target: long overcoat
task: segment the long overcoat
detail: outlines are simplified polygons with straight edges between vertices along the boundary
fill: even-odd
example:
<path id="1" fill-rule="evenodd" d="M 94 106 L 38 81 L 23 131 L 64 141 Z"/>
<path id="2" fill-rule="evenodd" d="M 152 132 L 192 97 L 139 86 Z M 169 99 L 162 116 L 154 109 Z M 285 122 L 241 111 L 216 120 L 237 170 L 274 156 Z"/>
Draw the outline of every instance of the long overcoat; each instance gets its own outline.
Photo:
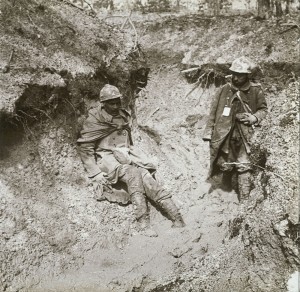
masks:
<path id="1" fill-rule="evenodd" d="M 232 108 L 234 102 L 237 102 L 237 94 L 238 94 L 257 119 L 257 126 L 267 114 L 267 106 L 264 94 L 260 84 L 257 83 L 247 82 L 243 87 L 238 89 L 229 83 L 226 84 L 219 89 L 213 99 L 211 105 L 210 112 L 202 140 L 210 140 L 210 175 L 212 174 L 213 166 L 217 158 L 221 148 L 222 148 L 228 139 L 233 127 L 234 127 L 236 120 L 236 111 L 232 110 L 228 115 L 224 115 L 224 110 L 225 106 Z M 248 143 L 252 135 L 253 129 L 249 126 L 242 125 L 244 134 L 245 142 Z"/>
<path id="2" fill-rule="evenodd" d="M 122 164 L 130 164 L 139 167 L 142 176 L 144 188 L 148 198 L 157 201 L 171 196 L 169 193 L 165 192 L 156 181 L 154 176 L 156 167 L 146 154 L 134 147 L 131 135 L 131 116 L 125 109 L 119 109 L 119 116 L 123 118 L 123 125 L 113 123 L 113 116 L 109 115 L 102 106 L 89 110 L 88 118 L 84 122 L 80 137 L 77 141 L 79 146 L 78 149 L 81 159 L 89 177 L 92 178 L 101 172 L 105 172 L 107 180 L 111 183 L 112 188 L 97 187 L 95 194 L 96 200 L 101 200 L 106 199 L 111 202 L 116 202 L 124 204 L 128 203 L 130 197 L 125 186 L 120 183 L 119 178 L 120 169 Z M 127 140 L 127 136 L 126 132 L 128 133 L 129 143 L 128 148 L 113 148 L 109 150 L 102 149 L 99 143 L 101 140 L 115 133 L 120 137 L 120 141 Z M 125 163 L 124 158 L 128 159 Z"/>

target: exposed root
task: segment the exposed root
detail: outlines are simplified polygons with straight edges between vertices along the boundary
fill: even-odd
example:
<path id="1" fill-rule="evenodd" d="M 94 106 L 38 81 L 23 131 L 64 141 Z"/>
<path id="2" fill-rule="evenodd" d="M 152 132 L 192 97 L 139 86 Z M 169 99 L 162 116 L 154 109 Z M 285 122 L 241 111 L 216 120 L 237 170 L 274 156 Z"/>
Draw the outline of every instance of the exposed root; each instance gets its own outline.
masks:
<path id="1" fill-rule="evenodd" d="M 43 114 L 50 120 L 54 123 L 54 120 L 48 115 L 50 114 L 46 114 L 48 113 L 44 111 L 44 110 L 36 108 L 32 108 L 35 110 L 42 113 Z"/>
<path id="2" fill-rule="evenodd" d="M 206 73 L 203 73 L 194 84 L 194 87 L 185 95 L 185 99 L 201 84 L 202 80 L 203 76 L 204 77 Z"/>
<path id="3" fill-rule="evenodd" d="M 185 95 L 185 99 L 197 88 L 200 86 L 203 88 L 203 91 L 199 97 L 199 98 L 195 106 L 197 106 L 200 102 L 203 95 L 205 91 L 210 85 L 211 83 L 216 84 L 216 77 L 221 76 L 220 74 L 213 69 L 208 69 L 198 77 L 197 81 L 194 83 L 192 84 L 194 85 L 192 89 Z M 188 72 L 188 73 L 197 69 L 197 70 L 200 68 L 191 68 L 194 70 L 190 70 L 188 69 L 181 72 Z M 213 77 L 213 82 L 211 79 L 211 74 Z"/>
<path id="4" fill-rule="evenodd" d="M 31 115 L 27 113 L 22 110 L 19 109 L 18 112 L 22 113 L 22 114 L 34 119 L 37 121 L 38 120 L 36 116 Z"/>

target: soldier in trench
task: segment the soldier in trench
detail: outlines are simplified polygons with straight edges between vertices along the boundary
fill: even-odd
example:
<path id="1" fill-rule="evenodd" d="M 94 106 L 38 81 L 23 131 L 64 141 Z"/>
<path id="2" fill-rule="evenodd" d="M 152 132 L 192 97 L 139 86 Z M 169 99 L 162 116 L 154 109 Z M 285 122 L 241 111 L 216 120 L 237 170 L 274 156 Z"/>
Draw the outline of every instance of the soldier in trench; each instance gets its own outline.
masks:
<path id="1" fill-rule="evenodd" d="M 147 202 L 148 199 L 157 205 L 167 216 L 173 222 L 172 227 L 184 227 L 185 224 L 179 210 L 173 201 L 170 194 L 160 186 L 154 176 L 156 168 L 143 153 L 133 146 L 131 131 L 131 116 L 128 111 L 122 108 L 122 96 L 117 87 L 107 84 L 100 90 L 100 107 L 89 110 L 89 114 L 83 125 L 81 136 L 78 140 L 79 148 L 79 152 L 81 159 L 90 179 L 96 187 L 100 200 L 106 199 L 112 202 L 118 202 L 127 203 L 126 194 L 133 205 L 139 231 L 145 235 L 152 236 L 156 236 L 155 232 L 150 228 L 149 216 Z M 122 184 L 125 185 L 126 193 L 122 191 Z"/>
<path id="2" fill-rule="evenodd" d="M 253 63 L 248 59 L 244 57 L 240 57 L 234 61 L 229 69 L 232 75 L 231 81 L 220 88 L 213 99 L 212 102 L 209 116 L 204 133 L 203 140 L 210 142 L 210 170 L 208 179 L 212 184 L 213 189 L 215 184 L 221 177 L 221 187 L 226 190 L 231 190 L 233 178 L 237 176 L 237 187 L 239 200 L 242 201 L 248 199 L 251 190 L 252 170 L 252 165 L 250 157 L 250 139 L 256 127 L 258 127 L 267 114 L 267 106 L 263 91 L 259 83 L 250 82 L 249 75 L 254 67 Z"/>

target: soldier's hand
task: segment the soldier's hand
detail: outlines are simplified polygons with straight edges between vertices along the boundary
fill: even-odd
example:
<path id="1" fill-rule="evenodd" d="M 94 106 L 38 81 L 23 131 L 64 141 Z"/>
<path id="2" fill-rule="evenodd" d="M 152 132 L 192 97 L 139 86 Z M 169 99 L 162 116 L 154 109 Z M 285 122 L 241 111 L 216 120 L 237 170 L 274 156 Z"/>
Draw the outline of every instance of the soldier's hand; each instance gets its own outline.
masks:
<path id="1" fill-rule="evenodd" d="M 102 172 L 98 174 L 94 177 L 93 176 L 93 180 L 92 178 L 93 182 L 95 182 L 99 183 L 103 185 L 108 185 L 110 184 L 108 180 L 107 179 L 106 173 Z"/>
<path id="2" fill-rule="evenodd" d="M 236 117 L 238 120 L 246 125 L 252 125 L 256 123 L 258 121 L 256 116 L 253 115 L 249 113 L 243 113 L 241 114 L 237 114 Z"/>

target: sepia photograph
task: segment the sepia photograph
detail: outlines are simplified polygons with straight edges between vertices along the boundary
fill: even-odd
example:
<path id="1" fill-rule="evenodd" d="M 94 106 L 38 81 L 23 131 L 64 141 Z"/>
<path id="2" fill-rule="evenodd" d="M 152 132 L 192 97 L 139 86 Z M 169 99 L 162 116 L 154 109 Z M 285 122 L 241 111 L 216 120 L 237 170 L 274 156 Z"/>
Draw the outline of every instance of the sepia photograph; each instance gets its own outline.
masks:
<path id="1" fill-rule="evenodd" d="M 0 0 L 0 292 L 300 292 L 299 152 L 300 42 L 300 0 Z"/>

